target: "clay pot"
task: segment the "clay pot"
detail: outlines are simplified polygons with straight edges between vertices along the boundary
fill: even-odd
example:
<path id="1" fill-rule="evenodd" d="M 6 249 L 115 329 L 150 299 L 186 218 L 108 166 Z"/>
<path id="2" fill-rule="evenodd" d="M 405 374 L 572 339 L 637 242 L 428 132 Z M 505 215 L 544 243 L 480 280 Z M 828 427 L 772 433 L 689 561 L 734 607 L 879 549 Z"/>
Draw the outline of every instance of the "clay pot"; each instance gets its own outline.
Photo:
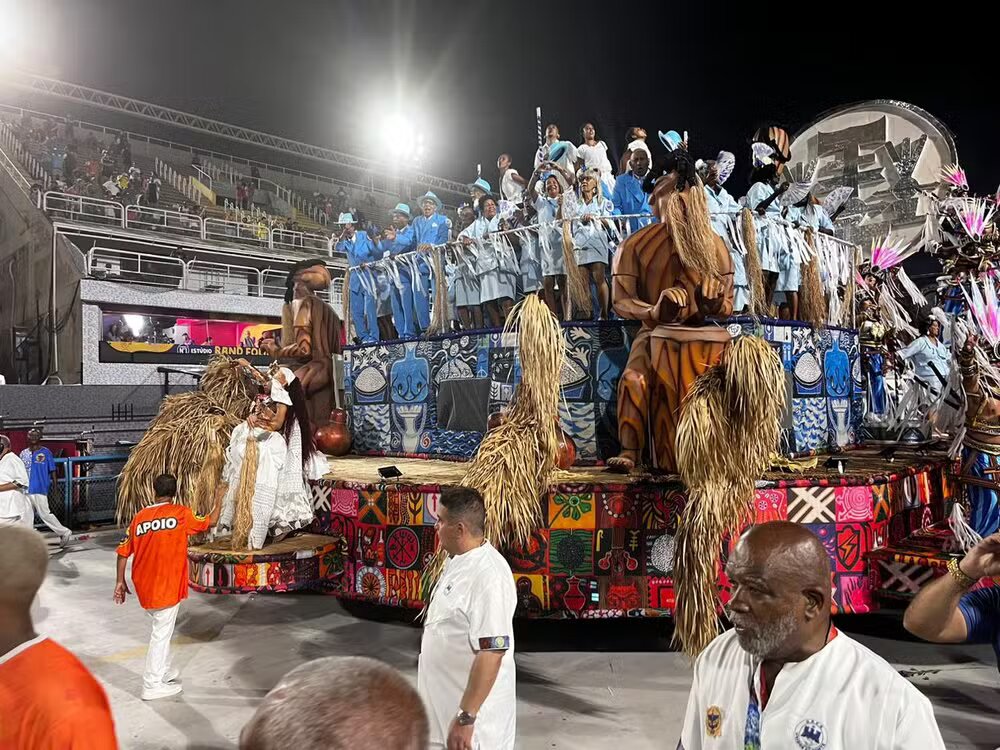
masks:
<path id="1" fill-rule="evenodd" d="M 503 424 L 506 419 L 506 413 L 503 409 L 492 413 L 488 416 L 487 432 L 491 431 L 502 424 Z"/>
<path id="2" fill-rule="evenodd" d="M 315 431 L 313 436 L 315 444 L 320 451 L 329 456 L 342 456 L 349 452 L 352 442 L 352 436 L 347 421 L 347 414 L 345 410 L 339 409 L 332 409 L 330 416 L 330 420 L 328 424 L 322 426 Z"/>
<path id="3" fill-rule="evenodd" d="M 557 466 L 561 469 L 569 469 L 575 463 L 576 457 L 576 447 L 572 437 L 563 431 L 557 420 L 557 428 L 559 444 L 559 450 L 557 460 Z"/>

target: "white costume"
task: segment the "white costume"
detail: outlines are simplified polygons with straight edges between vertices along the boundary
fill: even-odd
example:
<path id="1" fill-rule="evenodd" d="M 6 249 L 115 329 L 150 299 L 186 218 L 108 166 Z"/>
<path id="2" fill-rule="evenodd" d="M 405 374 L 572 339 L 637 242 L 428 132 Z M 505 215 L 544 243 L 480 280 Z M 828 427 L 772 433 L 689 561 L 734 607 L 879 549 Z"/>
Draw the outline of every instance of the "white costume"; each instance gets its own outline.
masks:
<path id="1" fill-rule="evenodd" d="M 872 750 L 944 750 L 944 745 L 929 700 L 884 660 L 843 633 L 838 633 L 819 651 L 800 663 L 786 663 L 777 675 L 770 696 L 759 715 L 759 748 L 786 748 Z M 741 648 L 734 630 L 718 636 L 697 659 L 679 747 L 685 750 L 744 750 L 751 683 L 756 696 L 760 689 L 760 662 Z"/>
<path id="2" fill-rule="evenodd" d="M 597 169 L 600 173 L 600 181 L 605 187 L 609 196 L 614 191 L 615 179 L 612 173 L 612 166 L 608 156 L 608 147 L 604 141 L 599 141 L 592 146 L 582 142 L 577 148 L 578 157 L 583 159 L 585 169 Z"/>
<path id="3" fill-rule="evenodd" d="M 500 181 L 501 195 L 503 199 L 516 204 L 521 204 L 523 197 L 524 188 L 514 180 L 514 176 L 520 176 L 516 169 L 510 168 L 503 173 Z"/>
<path id="4" fill-rule="evenodd" d="M 596 263 L 609 264 L 611 247 L 605 223 L 599 219 L 613 215 L 614 207 L 611 201 L 601 196 L 598 190 L 589 203 L 580 196 L 578 212 L 580 216 L 590 214 L 593 218 L 588 224 L 577 218 L 572 221 L 572 235 L 576 261 L 581 266 Z"/>
<path id="5" fill-rule="evenodd" d="M 246 421 L 234 428 L 226 454 L 226 461 L 223 471 L 223 481 L 229 486 L 223 501 L 218 527 L 220 532 L 232 530 L 235 512 L 235 499 L 239 490 L 240 476 L 248 438 L 257 441 L 258 459 L 252 510 L 253 522 L 248 541 L 249 549 L 261 549 L 269 532 L 278 538 L 310 524 L 314 517 L 311 493 L 305 480 L 322 478 L 328 468 L 318 453 L 314 452 L 303 466 L 301 433 L 297 422 L 293 427 L 287 445 L 281 433 L 269 431 L 259 427 L 251 428 Z M 271 400 L 291 407 L 291 399 L 286 390 L 276 381 L 271 382 Z M 290 369 L 281 368 L 288 384 L 296 378 Z M 285 419 L 293 419 L 293 414 L 288 414 Z"/>
<path id="6" fill-rule="evenodd" d="M 34 514 L 31 503 L 24 493 L 28 486 L 28 477 L 23 461 L 9 450 L 0 460 L 0 484 L 14 483 L 19 489 L 0 492 L 0 526 L 20 524 L 33 529 Z"/>
<path id="7" fill-rule="evenodd" d="M 508 240 L 502 236 L 488 237 L 500 230 L 500 217 L 498 213 L 491 220 L 481 216 L 459 234 L 460 238 L 467 237 L 475 241 L 472 246 L 476 248 L 475 270 L 479 281 L 479 303 L 506 298 L 513 300 L 516 292 L 517 278 L 519 272 L 516 255 Z"/>
<path id="8" fill-rule="evenodd" d="M 561 225 L 553 222 L 557 219 L 560 207 L 559 198 L 550 198 L 544 195 L 535 198 L 535 206 L 537 214 L 539 247 L 539 253 L 542 275 L 547 276 L 566 275 L 563 251 L 563 242 Z"/>
<path id="9" fill-rule="evenodd" d="M 513 750 L 515 741 L 516 711 L 513 617 L 517 601 L 515 584 L 508 562 L 487 541 L 480 547 L 448 559 L 431 598 L 424 627 L 418 669 L 418 690 L 428 710 L 431 732 L 431 747 L 444 747 L 451 721 L 457 715 L 475 657 L 480 650 L 504 650 L 504 654 L 496 681 L 477 714 L 472 747 L 481 750 Z"/>

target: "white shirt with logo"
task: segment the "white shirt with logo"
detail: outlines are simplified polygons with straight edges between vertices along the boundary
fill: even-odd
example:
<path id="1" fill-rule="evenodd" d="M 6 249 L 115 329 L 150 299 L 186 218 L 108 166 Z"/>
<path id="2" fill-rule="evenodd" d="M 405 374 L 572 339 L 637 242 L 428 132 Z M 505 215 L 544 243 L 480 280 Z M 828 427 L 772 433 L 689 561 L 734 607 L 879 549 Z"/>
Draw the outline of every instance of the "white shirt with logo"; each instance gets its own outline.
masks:
<path id="1" fill-rule="evenodd" d="M 771 693 L 760 715 L 760 747 L 803 750 L 945 750 L 930 701 L 879 656 L 841 632 L 822 649 L 804 661 L 785 664 L 776 677 Z M 749 675 L 753 670 L 753 685 L 760 687 L 760 663 L 740 646 L 734 630 L 718 636 L 697 659 L 679 747 L 685 750 L 743 750 L 750 686 Z"/>
<path id="2" fill-rule="evenodd" d="M 512 572 L 506 560 L 486 541 L 482 546 L 448 559 L 433 593 L 425 621 L 418 667 L 418 690 L 427 708 L 430 721 L 432 747 L 443 747 L 452 721 L 458 713 L 475 657 L 482 650 L 504 650 L 504 654 L 496 681 L 478 713 L 475 725 L 473 747 L 479 750 L 513 750 L 515 737 L 516 711 L 513 618 L 517 600 Z"/>

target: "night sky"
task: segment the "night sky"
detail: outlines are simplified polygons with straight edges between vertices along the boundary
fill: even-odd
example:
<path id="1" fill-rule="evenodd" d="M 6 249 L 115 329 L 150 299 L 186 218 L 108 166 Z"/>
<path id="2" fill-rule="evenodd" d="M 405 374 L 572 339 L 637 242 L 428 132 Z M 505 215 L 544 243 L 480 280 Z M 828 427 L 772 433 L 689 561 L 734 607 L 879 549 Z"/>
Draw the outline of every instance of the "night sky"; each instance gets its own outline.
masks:
<path id="1" fill-rule="evenodd" d="M 444 2 L 196 0 L 45 0 L 29 11 L 30 70 L 309 142 L 375 156 L 377 119 L 398 109 L 410 121 L 424 121 L 428 137 L 427 172 L 471 182 L 478 161 L 496 186 L 496 154 L 509 150 L 522 174 L 530 173 L 535 141 L 534 107 L 542 106 L 544 120 L 558 122 L 564 137 L 579 143 L 579 126 L 591 120 L 616 155 L 622 147 L 626 127 L 642 124 L 654 139 L 656 129 L 689 130 L 693 153 L 713 156 L 721 147 L 736 152 L 740 165 L 728 188 L 737 196 L 746 189 L 747 138 L 758 124 L 774 121 L 793 133 L 827 108 L 874 97 L 908 101 L 933 113 L 951 129 L 974 189 L 993 192 L 1000 177 L 995 105 L 976 92 L 994 66 L 985 59 L 997 43 L 976 37 L 984 23 L 956 31 L 956 64 L 940 52 L 956 19 L 929 11 L 876 10 L 875 5 L 755 3 L 753 14 L 734 15 L 722 2 L 683 7 L 676 3 L 568 2 Z"/>

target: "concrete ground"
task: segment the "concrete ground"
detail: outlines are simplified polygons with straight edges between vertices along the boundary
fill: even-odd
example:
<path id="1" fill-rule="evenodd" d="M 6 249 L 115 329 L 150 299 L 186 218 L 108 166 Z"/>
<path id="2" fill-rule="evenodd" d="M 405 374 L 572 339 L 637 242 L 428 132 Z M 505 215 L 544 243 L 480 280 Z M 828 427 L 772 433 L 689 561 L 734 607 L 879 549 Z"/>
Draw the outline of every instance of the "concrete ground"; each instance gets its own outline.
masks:
<path id="1" fill-rule="evenodd" d="M 36 609 L 36 628 L 76 652 L 108 689 L 122 748 L 232 748 L 244 723 L 281 675 L 301 662 L 327 655 L 364 655 L 381 659 L 415 679 L 420 629 L 391 611 L 344 605 L 332 597 L 306 594 L 270 596 L 214 596 L 194 594 L 182 606 L 174 639 L 174 664 L 181 668 L 184 691 L 179 697 L 144 704 L 138 697 L 150 622 L 133 597 L 121 608 L 112 604 L 116 535 L 105 534 L 72 544 L 67 552 L 54 554 Z M 648 621 L 573 622 L 522 622 L 518 627 L 518 748 L 606 748 L 612 737 L 621 750 L 658 750 L 675 747 L 690 685 L 690 670 L 683 655 L 668 650 L 669 623 Z M 996 663 L 990 647 L 944 647 L 910 641 L 895 614 L 838 620 L 838 626 L 892 662 L 932 700 L 948 749 L 995 749 L 1000 742 L 1000 696 Z"/>

